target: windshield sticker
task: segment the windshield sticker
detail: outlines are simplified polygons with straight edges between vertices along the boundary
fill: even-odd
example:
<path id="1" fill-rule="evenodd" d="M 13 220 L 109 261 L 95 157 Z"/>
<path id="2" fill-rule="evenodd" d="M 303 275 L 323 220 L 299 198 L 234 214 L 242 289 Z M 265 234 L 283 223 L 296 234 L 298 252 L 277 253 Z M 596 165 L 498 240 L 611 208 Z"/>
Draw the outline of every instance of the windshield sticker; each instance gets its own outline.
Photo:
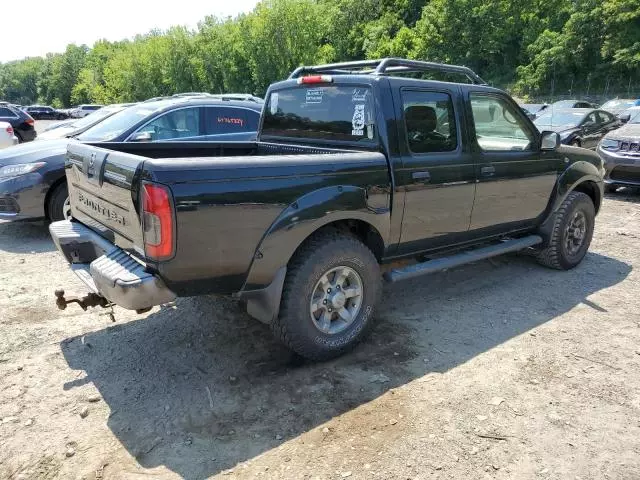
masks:
<path id="1" fill-rule="evenodd" d="M 274 92 L 271 96 L 270 105 L 270 112 L 272 115 L 276 115 L 278 111 L 279 94 L 278 92 Z"/>
<path id="2" fill-rule="evenodd" d="M 323 93 L 324 93 L 323 89 L 307 89 L 306 94 L 306 103 L 309 104 L 317 104 L 322 103 L 323 99 Z"/>
<path id="3" fill-rule="evenodd" d="M 364 89 L 354 88 L 352 95 L 352 102 L 362 102 L 366 101 L 367 91 L 368 90 Z"/>
<path id="4" fill-rule="evenodd" d="M 352 119 L 352 136 L 364 136 L 365 116 L 365 104 L 356 104 L 354 107 L 354 113 Z"/>

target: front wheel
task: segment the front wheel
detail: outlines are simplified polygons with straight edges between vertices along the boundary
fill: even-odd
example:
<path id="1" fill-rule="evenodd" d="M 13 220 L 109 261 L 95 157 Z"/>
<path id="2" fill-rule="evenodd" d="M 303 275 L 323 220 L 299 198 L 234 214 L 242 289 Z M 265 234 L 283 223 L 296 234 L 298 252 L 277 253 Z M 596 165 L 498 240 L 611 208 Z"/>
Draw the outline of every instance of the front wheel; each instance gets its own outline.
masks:
<path id="1" fill-rule="evenodd" d="M 313 237 L 304 244 L 290 262 L 284 285 L 279 317 L 271 324 L 274 335 L 293 351 L 310 360 L 325 360 L 338 356 L 351 349 L 366 336 L 372 324 L 372 317 L 381 293 L 381 277 L 378 262 L 370 250 L 353 236 L 336 231 L 326 231 Z"/>
<path id="2" fill-rule="evenodd" d="M 542 264 L 551 268 L 562 270 L 568 270 L 578 265 L 587 253 L 593 236 L 595 219 L 595 207 L 590 197 L 582 192 L 571 192 L 554 215 L 552 229 L 547 245 L 537 255 L 538 261 Z"/>
<path id="3" fill-rule="evenodd" d="M 71 216 L 71 210 L 67 184 L 63 183 L 57 187 L 50 195 L 47 206 L 48 219 L 53 222 L 63 220 L 68 220 Z"/>
<path id="4" fill-rule="evenodd" d="M 611 184 L 605 184 L 604 189 L 605 193 L 614 193 L 617 191 L 618 187 L 617 185 Z"/>

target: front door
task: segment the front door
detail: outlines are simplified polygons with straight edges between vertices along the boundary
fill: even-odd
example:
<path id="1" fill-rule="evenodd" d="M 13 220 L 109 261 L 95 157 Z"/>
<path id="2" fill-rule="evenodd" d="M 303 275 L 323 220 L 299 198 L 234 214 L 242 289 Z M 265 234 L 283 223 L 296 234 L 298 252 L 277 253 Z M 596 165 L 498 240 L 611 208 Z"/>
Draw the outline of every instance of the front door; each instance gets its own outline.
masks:
<path id="1" fill-rule="evenodd" d="M 539 145 L 539 135 L 535 128 L 513 101 L 505 95 L 498 93 L 473 93 L 468 94 L 472 121 L 472 136 L 477 154 L 476 175 L 478 180 L 471 222 L 471 232 L 481 230 L 488 235 L 497 234 L 513 229 L 530 225 L 545 211 L 555 185 L 561 164 L 561 156 L 555 151 L 541 152 Z"/>
<path id="2" fill-rule="evenodd" d="M 402 115 L 403 121 L 400 125 L 400 144 L 403 167 L 396 172 L 396 184 L 405 194 L 404 212 L 399 250 L 400 254 L 421 251 L 464 240 L 468 231 L 475 190 L 475 177 L 474 166 L 470 153 L 462 150 L 460 116 L 463 104 L 454 105 L 452 98 L 460 98 L 454 92 L 445 90 L 434 90 L 402 89 L 401 94 Z"/>

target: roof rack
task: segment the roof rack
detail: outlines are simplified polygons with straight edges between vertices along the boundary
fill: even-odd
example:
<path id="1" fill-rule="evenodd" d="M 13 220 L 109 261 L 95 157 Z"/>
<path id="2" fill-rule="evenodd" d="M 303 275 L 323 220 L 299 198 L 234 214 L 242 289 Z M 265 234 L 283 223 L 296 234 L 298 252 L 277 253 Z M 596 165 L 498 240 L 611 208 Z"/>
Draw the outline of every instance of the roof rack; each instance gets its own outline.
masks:
<path id="1" fill-rule="evenodd" d="M 425 71 L 436 71 L 460 74 L 465 76 L 475 84 L 486 85 L 486 82 L 468 67 L 453 65 L 397 58 L 384 58 L 382 59 L 345 62 L 312 66 L 302 66 L 297 68 L 290 74 L 289 79 L 294 79 L 308 73 L 321 73 L 338 75 L 351 74 L 365 74 L 380 75 L 398 73 L 405 73 Z"/>

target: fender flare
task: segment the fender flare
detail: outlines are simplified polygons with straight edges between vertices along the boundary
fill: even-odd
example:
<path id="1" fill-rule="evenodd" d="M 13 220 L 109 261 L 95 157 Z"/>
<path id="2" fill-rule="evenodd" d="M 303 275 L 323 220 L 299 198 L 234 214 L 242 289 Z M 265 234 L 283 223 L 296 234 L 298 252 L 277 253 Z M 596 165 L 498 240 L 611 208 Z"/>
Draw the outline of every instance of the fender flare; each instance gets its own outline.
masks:
<path id="1" fill-rule="evenodd" d="M 247 309 L 250 315 L 265 323 L 269 323 L 277 316 L 288 262 L 303 242 L 316 231 L 332 223 L 343 220 L 356 220 L 365 222 L 379 233 L 386 247 L 390 229 L 390 210 L 388 206 L 373 206 L 369 200 L 368 192 L 365 188 L 352 186 L 331 186 L 316 190 L 301 197 L 286 207 L 271 225 L 259 243 L 250 266 L 246 280 L 239 297 L 248 301 Z"/>

